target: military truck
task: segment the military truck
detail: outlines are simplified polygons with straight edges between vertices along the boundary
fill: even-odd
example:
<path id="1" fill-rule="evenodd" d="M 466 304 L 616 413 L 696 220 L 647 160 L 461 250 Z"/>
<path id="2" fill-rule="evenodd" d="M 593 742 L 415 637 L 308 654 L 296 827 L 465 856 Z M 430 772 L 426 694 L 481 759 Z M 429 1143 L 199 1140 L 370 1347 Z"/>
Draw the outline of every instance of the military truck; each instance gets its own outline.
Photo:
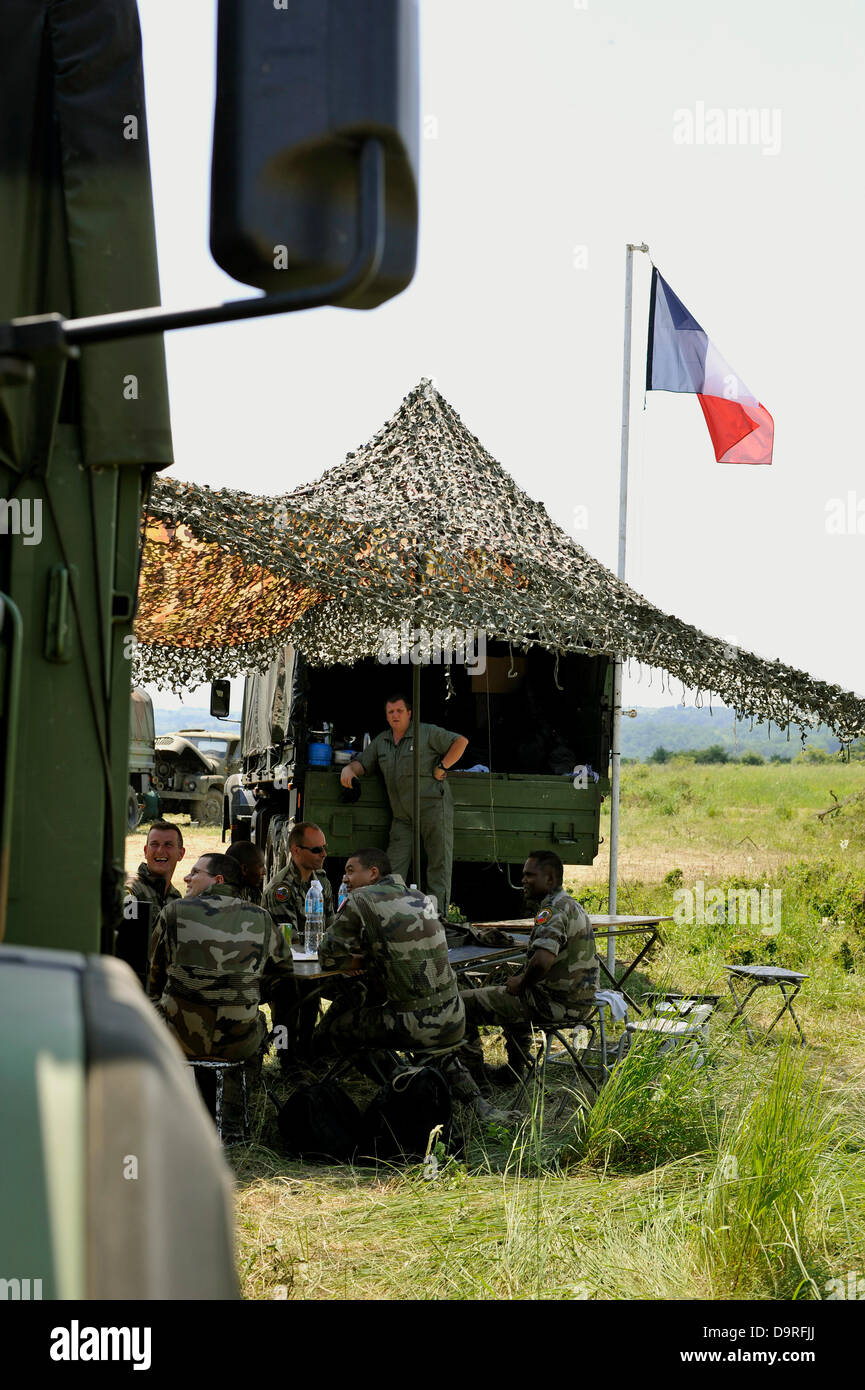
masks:
<path id="1" fill-rule="evenodd" d="M 506 644 L 489 643 L 483 673 L 458 664 L 421 668 L 421 722 L 438 724 L 469 739 L 469 746 L 449 778 L 454 804 L 454 862 L 452 899 L 466 914 L 508 917 L 518 913 L 521 866 L 530 850 L 549 847 L 568 864 L 591 864 L 599 848 L 600 807 L 607 792 L 612 712 L 612 661 L 605 655 L 553 654 L 537 646 L 512 657 Z M 413 673 L 407 665 L 384 665 L 372 660 L 330 667 L 312 667 L 289 645 L 266 673 L 250 672 L 245 679 L 241 734 L 242 771 L 225 783 L 224 825 L 234 839 L 251 838 L 265 851 L 268 875 L 287 863 L 289 832 L 295 820 L 311 820 L 323 828 L 330 848 L 326 869 L 336 887 L 349 851 L 363 844 L 386 847 L 391 816 L 381 777 L 363 777 L 350 792 L 340 785 L 340 772 L 367 733 L 373 736 L 385 727 L 384 706 L 387 696 L 400 691 L 411 701 Z M 331 766 L 310 763 L 309 747 L 329 738 Z"/>
<path id="2" fill-rule="evenodd" d="M 160 803 L 155 782 L 156 761 L 154 711 L 151 698 L 145 690 L 134 687 L 131 697 L 129 757 L 129 784 L 127 800 L 127 825 L 129 830 L 134 830 L 145 816 L 149 819 L 155 818 L 160 813 Z"/>
<path id="3" fill-rule="evenodd" d="M 153 474 L 173 463 L 162 332 L 329 305 L 370 309 L 403 290 L 413 277 L 417 240 L 417 0 L 328 0 L 279 6 L 219 0 L 210 247 L 223 270 L 264 294 L 172 312 L 160 310 L 138 12 L 133 0 L 5 0 L 0 9 L 0 42 L 5 59 L 0 108 L 0 500 L 5 544 L 0 549 L 0 1229 L 0 1279 L 5 1290 L 36 1287 L 43 1299 L 230 1299 L 237 1296 L 229 1172 L 179 1051 L 125 962 L 112 958 L 120 922 L 129 777 L 130 695 L 143 504 Z"/>
<path id="4" fill-rule="evenodd" d="M 240 733 L 225 734 L 199 728 L 191 728 L 159 735 L 155 741 L 155 785 L 158 790 L 163 812 L 187 813 L 202 824 L 222 824 L 223 800 L 226 775 L 236 764 Z"/>

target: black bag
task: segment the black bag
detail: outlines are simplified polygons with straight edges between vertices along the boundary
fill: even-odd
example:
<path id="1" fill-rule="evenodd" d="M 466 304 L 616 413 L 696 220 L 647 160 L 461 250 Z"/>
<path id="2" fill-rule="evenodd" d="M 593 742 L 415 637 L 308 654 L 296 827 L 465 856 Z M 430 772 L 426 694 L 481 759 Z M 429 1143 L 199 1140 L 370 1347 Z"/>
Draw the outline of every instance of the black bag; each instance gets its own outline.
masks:
<path id="1" fill-rule="evenodd" d="M 360 1155 L 391 1161 L 406 1159 L 419 1160 L 426 1154 L 431 1131 L 438 1125 L 442 1126 L 441 1136 L 446 1139 L 452 1116 L 450 1089 L 441 1072 L 429 1065 L 399 1072 L 376 1094 L 363 1116 L 363 1129 L 358 1151 Z"/>
<path id="2" fill-rule="evenodd" d="M 324 1081 L 295 1091 L 279 1109 L 277 1124 L 287 1153 L 301 1158 L 332 1162 L 351 1162 L 359 1146 L 364 1118 L 356 1105 L 335 1081 Z"/>

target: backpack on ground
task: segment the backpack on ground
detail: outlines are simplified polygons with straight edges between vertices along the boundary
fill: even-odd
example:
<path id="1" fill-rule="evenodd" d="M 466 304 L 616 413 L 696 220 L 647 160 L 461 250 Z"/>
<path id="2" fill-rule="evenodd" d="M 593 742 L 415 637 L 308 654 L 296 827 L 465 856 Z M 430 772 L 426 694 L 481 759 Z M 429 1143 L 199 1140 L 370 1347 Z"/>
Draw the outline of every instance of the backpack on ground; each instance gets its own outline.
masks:
<path id="1" fill-rule="evenodd" d="M 427 1154 L 431 1131 L 440 1125 L 442 1137 L 447 1137 L 452 1115 L 450 1089 L 446 1080 L 439 1070 L 429 1065 L 400 1071 L 382 1087 L 364 1112 L 363 1125 L 358 1151 L 360 1155 L 385 1161 L 420 1160 Z"/>
<path id="2" fill-rule="evenodd" d="M 352 1162 L 358 1149 L 363 1127 L 363 1116 L 353 1101 L 336 1082 L 327 1080 L 295 1090 L 278 1110 L 277 1124 L 286 1152 L 299 1158 L 330 1162 Z"/>

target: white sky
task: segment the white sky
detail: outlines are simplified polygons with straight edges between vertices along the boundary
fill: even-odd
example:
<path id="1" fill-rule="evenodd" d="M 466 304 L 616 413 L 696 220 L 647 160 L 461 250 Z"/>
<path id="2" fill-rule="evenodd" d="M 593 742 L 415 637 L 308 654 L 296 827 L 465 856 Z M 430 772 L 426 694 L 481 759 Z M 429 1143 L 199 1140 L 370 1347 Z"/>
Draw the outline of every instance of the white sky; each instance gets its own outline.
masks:
<path id="1" fill-rule="evenodd" d="M 666 0 L 422 0 L 422 111 L 436 137 L 423 140 L 420 255 L 417 276 L 405 294 L 369 314 L 335 309 L 170 334 L 166 337 L 177 477 L 264 493 L 286 491 L 333 466 L 372 435 L 422 376 L 431 375 L 469 428 L 553 518 L 612 569 L 616 564 L 625 243 L 646 241 L 661 272 L 736 371 L 775 417 L 775 462 L 771 468 L 718 466 L 696 397 L 652 392 L 642 410 L 649 259 L 636 257 L 628 581 L 657 605 L 708 631 L 844 687 L 865 691 L 861 593 L 865 558 L 865 492 L 857 433 L 861 368 L 858 330 L 865 306 L 854 237 L 865 221 L 859 145 L 863 122 L 863 10 L 852 0 L 727 0 L 723 6 Z M 209 257 L 208 214 L 215 5 L 212 0 L 140 0 L 163 301 L 174 308 L 248 293 L 221 273 Z M 762 109 L 769 144 L 676 144 L 677 111 L 696 111 L 711 108 Z M 828 534 L 827 505 L 852 491 L 862 503 L 862 534 Z M 669 704 L 657 681 L 638 683 L 635 669 L 624 690 L 627 703 Z M 577 507 L 588 509 L 588 528 L 574 532 Z"/>

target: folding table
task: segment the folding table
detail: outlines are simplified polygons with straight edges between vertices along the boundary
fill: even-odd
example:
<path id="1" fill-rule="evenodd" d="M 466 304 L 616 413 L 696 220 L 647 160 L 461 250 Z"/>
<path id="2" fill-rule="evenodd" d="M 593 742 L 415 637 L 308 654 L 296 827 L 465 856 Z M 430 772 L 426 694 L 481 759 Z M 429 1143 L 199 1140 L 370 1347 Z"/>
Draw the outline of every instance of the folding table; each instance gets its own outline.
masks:
<path id="1" fill-rule="evenodd" d="M 805 1046 L 805 1036 L 793 1011 L 792 1002 L 808 975 L 773 966 L 758 965 L 724 966 L 728 973 L 728 984 L 735 1004 L 734 1015 L 729 1024 L 731 1028 L 737 1017 L 742 1017 L 749 1043 L 754 1044 L 755 1038 L 744 1012 L 746 1005 L 758 988 L 774 986 L 778 988 L 784 1001 L 782 1008 L 766 1031 L 767 1037 L 786 1011 L 790 1013 L 801 1039 L 801 1045 Z M 738 995 L 734 985 L 734 979 L 741 980 L 744 992 Z M 750 989 L 744 990 L 750 981 Z"/>
<path id="2" fill-rule="evenodd" d="M 622 993 L 631 1007 L 638 1013 L 642 1012 L 640 1005 L 626 991 L 624 984 L 657 940 L 662 939 L 659 928 L 661 923 L 673 919 L 669 916 L 642 914 L 589 914 L 595 936 L 623 936 L 636 935 L 646 938 L 643 946 L 618 980 L 614 979 L 607 966 L 605 958 L 598 954 L 597 959 L 600 967 L 613 989 Z M 477 929 L 496 928 L 507 931 L 515 935 L 530 934 L 534 925 L 534 918 L 526 918 L 472 923 Z"/>

